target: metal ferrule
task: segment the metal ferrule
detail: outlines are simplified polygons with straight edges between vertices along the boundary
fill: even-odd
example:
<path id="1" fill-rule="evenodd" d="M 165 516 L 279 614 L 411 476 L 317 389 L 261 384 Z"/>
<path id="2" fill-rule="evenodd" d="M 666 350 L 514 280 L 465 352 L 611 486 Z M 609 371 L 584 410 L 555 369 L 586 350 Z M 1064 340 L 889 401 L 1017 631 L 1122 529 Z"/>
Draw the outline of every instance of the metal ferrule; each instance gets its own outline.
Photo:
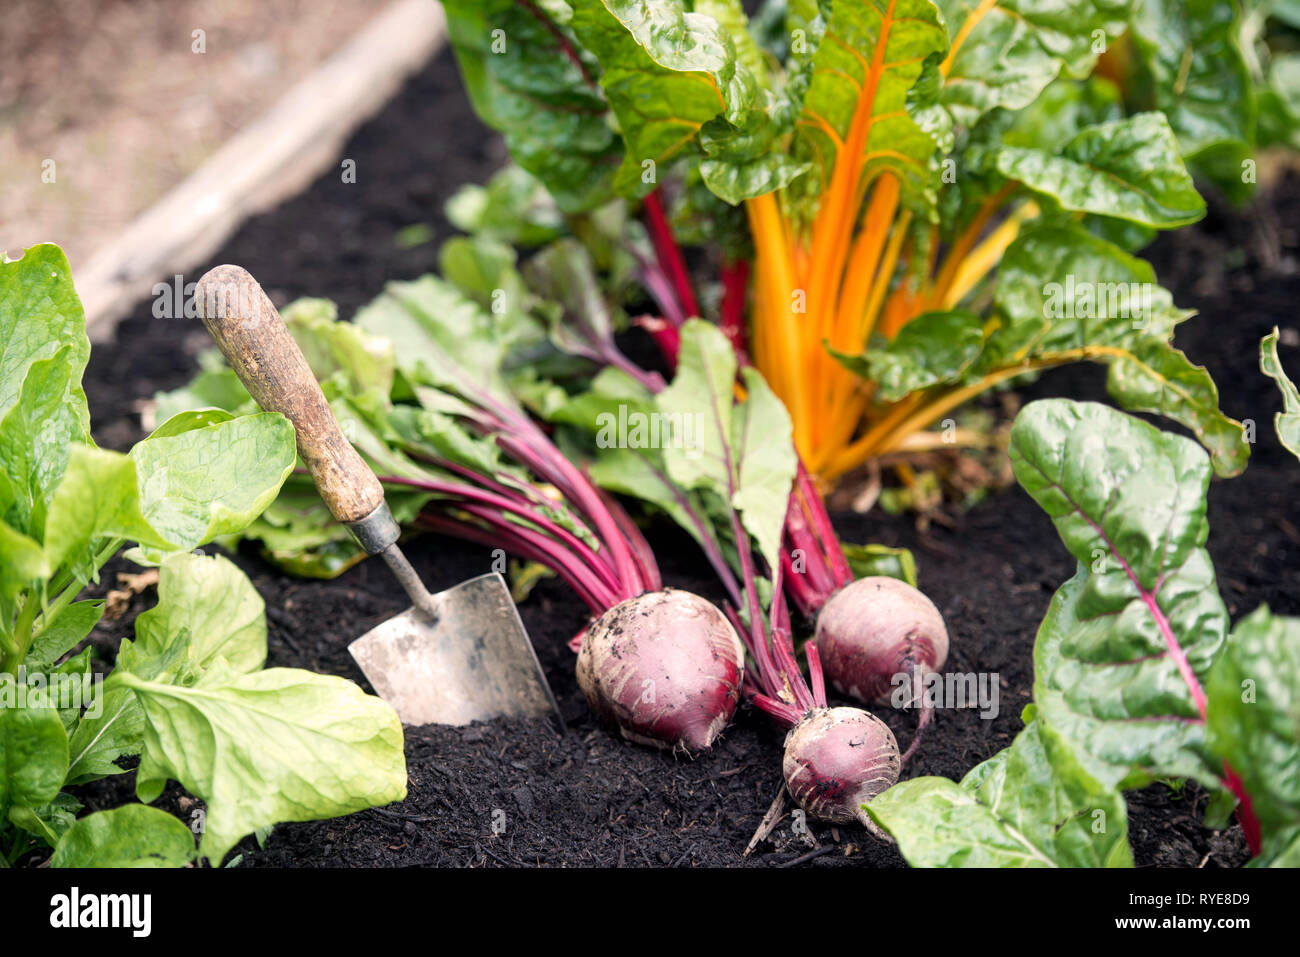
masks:
<path id="1" fill-rule="evenodd" d="M 370 555 L 379 554 L 397 541 L 400 535 L 400 527 L 393 517 L 385 502 L 381 502 L 371 513 L 357 521 L 344 524 L 360 546 Z"/>

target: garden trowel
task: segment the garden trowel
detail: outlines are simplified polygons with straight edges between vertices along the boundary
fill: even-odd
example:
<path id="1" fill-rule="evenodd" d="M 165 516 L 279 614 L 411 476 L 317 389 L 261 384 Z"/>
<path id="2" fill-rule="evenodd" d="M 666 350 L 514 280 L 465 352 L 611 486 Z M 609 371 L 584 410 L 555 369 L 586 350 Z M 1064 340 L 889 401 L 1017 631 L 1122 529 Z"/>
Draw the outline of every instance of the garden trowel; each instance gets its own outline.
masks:
<path id="1" fill-rule="evenodd" d="M 363 458 L 348 443 L 302 352 L 256 280 L 243 268 L 224 264 L 206 272 L 197 285 L 195 297 L 203 323 L 251 395 L 264 410 L 282 413 L 295 427 L 298 450 L 328 508 L 368 554 L 382 556 L 411 599 L 413 607 L 385 621 L 350 644 L 349 650 L 379 695 L 393 706 L 403 723 L 460 725 L 494 717 L 554 714 L 562 732 L 564 723 L 503 578 L 495 572 L 476 577 L 437 594 L 429 593 L 397 545 L 400 529 L 384 501 L 383 487 Z"/>

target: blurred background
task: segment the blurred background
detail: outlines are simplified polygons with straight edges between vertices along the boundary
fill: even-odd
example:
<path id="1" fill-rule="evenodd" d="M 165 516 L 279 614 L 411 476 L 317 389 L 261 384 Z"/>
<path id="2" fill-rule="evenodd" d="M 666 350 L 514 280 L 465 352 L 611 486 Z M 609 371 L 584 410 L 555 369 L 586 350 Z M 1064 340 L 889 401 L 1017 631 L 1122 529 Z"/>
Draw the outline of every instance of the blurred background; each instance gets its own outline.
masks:
<path id="1" fill-rule="evenodd" d="M 17 250 L 41 241 L 60 242 L 74 264 L 79 264 L 207 159 L 224 141 L 256 117 L 366 24 L 385 5 L 363 0 L 4 0 L 0 24 L 0 250 Z"/>

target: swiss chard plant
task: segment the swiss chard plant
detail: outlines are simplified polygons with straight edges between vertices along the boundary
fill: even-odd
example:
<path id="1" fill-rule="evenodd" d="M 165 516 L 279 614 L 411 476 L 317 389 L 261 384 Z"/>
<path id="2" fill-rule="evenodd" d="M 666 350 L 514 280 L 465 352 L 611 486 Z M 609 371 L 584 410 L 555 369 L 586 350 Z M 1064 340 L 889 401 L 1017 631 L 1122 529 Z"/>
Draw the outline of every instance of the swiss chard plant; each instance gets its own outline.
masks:
<path id="1" fill-rule="evenodd" d="M 1194 778 L 1215 795 L 1207 819 L 1219 827 L 1234 807 L 1252 853 L 1261 864 L 1295 863 L 1300 832 L 1300 672 L 1296 659 L 1300 621 L 1273 615 L 1263 606 L 1231 627 L 1207 551 L 1206 495 L 1212 467 L 1197 444 L 1098 404 L 1045 399 L 1025 407 L 1013 426 L 1011 451 L 1016 478 L 1052 519 L 1063 542 L 1078 561 L 1078 572 L 1055 593 L 1034 645 L 1034 704 L 1025 712 L 1026 727 L 1011 746 L 975 768 L 960 782 L 925 777 L 901 783 L 872 802 L 867 812 L 896 838 L 908 861 L 919 866 L 1130 865 L 1122 791 L 1166 779 Z"/>
<path id="2" fill-rule="evenodd" d="M 1130 12 L 1128 32 L 1108 46 L 1098 65 L 1097 72 L 1117 82 L 1128 110 L 1160 110 L 1167 116 L 1189 169 L 1237 201 L 1251 196 L 1257 181 L 1257 151 L 1275 144 L 1300 149 L 1300 17 L 1290 2 L 1219 3 L 1212 0 L 1136 0 Z"/>
<path id="3" fill-rule="evenodd" d="M 82 376 L 91 350 L 68 262 L 59 248 L 44 244 L 0 265 L 0 758 L 0 867 L 43 845 L 52 848 L 54 866 L 175 866 L 197 857 L 190 825 L 151 805 L 172 778 L 206 803 L 199 854 L 217 865 L 241 837 L 279 822 L 335 816 L 403 798 L 406 784 L 401 726 L 391 708 L 347 681 L 295 669 L 263 669 L 267 653 L 264 604 L 242 572 L 226 559 L 190 551 L 216 538 L 239 532 L 274 500 L 296 459 L 292 426 L 279 414 L 234 415 L 215 409 L 172 416 L 125 454 L 94 445 Z M 159 565 L 159 603 L 136 619 L 134 640 L 123 640 L 107 679 L 89 644 L 74 654 L 104 613 L 104 602 L 76 597 L 127 542 L 136 561 Z M 136 792 L 142 802 L 78 817 L 77 786 L 126 772 L 119 759 L 137 755 Z"/>
<path id="4" fill-rule="evenodd" d="M 1159 231 L 1192 223 L 1205 212 L 1179 150 L 1193 130 L 1195 98 L 1181 86 L 1177 129 L 1159 108 L 1131 113 L 1112 81 L 1093 72 L 1099 57 L 1141 14 L 1128 0 L 1104 0 L 1048 9 L 1014 0 L 907 0 L 768 3 L 750 20 L 736 0 L 586 0 L 537 4 L 507 0 L 447 0 L 449 31 L 471 99 L 482 117 L 503 134 L 517 164 L 550 192 L 556 213 L 541 217 L 517 174 L 462 203 L 462 218 L 506 241 L 536 244 L 567 231 L 588 244 L 601 263 L 610 202 L 641 201 L 645 234 L 629 225 L 622 244 L 659 315 L 642 318 L 671 362 L 682 322 L 705 311 L 714 314 L 736 349 L 755 364 L 790 411 L 797 450 L 809 471 L 829 481 L 876 455 L 983 437 L 967 429 L 923 434 L 975 395 L 1038 370 L 1076 360 L 1107 364 L 1110 392 L 1125 408 L 1162 413 L 1188 427 L 1205 443 L 1220 474 L 1239 472 L 1249 451 L 1240 424 L 1222 415 L 1211 378 L 1170 344 L 1175 325 L 1186 316 L 1134 251 Z M 719 296 L 697 296 L 678 237 L 686 237 L 720 262 Z"/>

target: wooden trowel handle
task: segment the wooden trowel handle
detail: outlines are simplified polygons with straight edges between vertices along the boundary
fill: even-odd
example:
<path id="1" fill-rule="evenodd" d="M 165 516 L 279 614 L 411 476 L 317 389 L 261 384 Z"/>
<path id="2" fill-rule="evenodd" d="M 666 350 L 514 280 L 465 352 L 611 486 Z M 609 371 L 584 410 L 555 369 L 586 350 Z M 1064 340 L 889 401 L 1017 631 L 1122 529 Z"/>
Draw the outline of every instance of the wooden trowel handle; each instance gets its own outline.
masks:
<path id="1" fill-rule="evenodd" d="M 235 265 L 221 265 L 209 270 L 198 282 L 195 294 L 200 317 L 226 359 L 261 408 L 285 415 L 295 427 L 298 450 L 330 512 L 341 522 L 352 524 L 367 517 L 383 504 L 383 487 L 369 467 L 347 441 L 303 354 L 272 303 L 249 271 Z"/>

